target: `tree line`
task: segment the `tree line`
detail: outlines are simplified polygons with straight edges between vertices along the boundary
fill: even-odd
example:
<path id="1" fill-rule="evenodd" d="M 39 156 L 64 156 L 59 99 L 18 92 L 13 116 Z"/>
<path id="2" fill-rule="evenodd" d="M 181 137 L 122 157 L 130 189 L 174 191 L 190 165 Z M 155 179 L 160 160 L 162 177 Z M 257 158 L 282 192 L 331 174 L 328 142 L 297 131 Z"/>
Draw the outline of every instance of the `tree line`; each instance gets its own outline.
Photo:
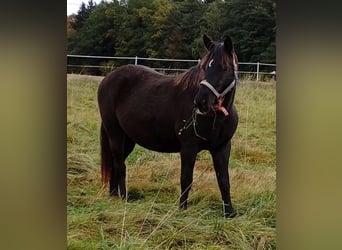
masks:
<path id="1" fill-rule="evenodd" d="M 159 0 L 114 0 L 110 2 L 102 2 L 97 4 L 90 0 L 87 4 L 83 3 L 77 13 L 67 17 L 67 54 L 74 54 L 109 56 L 130 56 L 187 59 L 200 59 L 204 52 L 202 37 L 204 33 L 211 37 L 214 41 L 223 41 L 227 33 L 232 37 L 238 57 L 240 62 L 254 62 L 275 63 L 276 58 L 275 45 L 276 23 L 275 0 Z M 156 67 L 167 67 L 166 62 L 146 62 L 145 65 Z M 100 64 L 111 64 L 118 65 L 124 62 L 109 62 L 103 59 L 96 62 Z M 185 62 L 178 62 L 173 67 L 189 67 Z M 76 59 L 68 58 L 68 63 L 75 63 Z M 81 63 L 87 63 L 86 59 Z"/>

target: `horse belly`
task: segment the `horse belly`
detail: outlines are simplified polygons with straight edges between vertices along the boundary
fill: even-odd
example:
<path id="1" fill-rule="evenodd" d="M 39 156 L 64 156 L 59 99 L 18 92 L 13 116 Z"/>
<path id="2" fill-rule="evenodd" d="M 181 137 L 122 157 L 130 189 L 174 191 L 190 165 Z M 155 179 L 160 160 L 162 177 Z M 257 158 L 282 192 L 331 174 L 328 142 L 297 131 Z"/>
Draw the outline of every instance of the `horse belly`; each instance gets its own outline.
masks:
<path id="1" fill-rule="evenodd" d="M 151 138 L 151 140 L 139 139 L 139 137 L 136 141 L 137 144 L 143 147 L 153 151 L 169 153 L 179 152 L 180 150 L 179 144 L 176 141 L 172 140 L 161 139 L 157 138 Z"/>
<path id="2" fill-rule="evenodd" d="M 141 146 L 150 150 L 161 152 L 180 152 L 180 145 L 178 140 L 175 134 L 173 123 L 164 123 L 155 118 L 151 116 L 142 116 L 137 114 L 133 115 L 132 113 L 120 117 L 119 121 L 122 128 L 125 132 L 128 137 L 135 142 Z M 124 118 L 126 117 L 131 117 L 131 119 Z"/>

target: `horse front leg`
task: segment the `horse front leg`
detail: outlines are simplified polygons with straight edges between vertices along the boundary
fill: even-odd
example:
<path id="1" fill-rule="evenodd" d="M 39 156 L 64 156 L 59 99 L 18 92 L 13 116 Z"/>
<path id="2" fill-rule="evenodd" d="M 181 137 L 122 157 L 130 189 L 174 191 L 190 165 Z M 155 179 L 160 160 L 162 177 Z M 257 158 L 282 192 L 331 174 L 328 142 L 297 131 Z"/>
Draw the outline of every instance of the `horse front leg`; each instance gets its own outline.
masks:
<path id="1" fill-rule="evenodd" d="M 180 180 L 181 184 L 181 189 L 180 204 L 179 202 L 180 209 L 186 209 L 187 207 L 187 203 L 188 195 L 192 185 L 193 177 L 193 171 L 197 153 L 198 152 L 197 147 L 189 146 L 185 146 L 181 151 L 181 176 Z"/>
<path id="2" fill-rule="evenodd" d="M 223 202 L 223 212 L 225 217 L 230 218 L 235 217 L 236 215 L 231 202 L 230 189 L 229 173 L 228 170 L 229 160 L 231 147 L 231 143 L 230 140 L 227 144 L 220 148 L 216 150 L 211 150 L 210 152 L 212 156 L 215 170 L 217 179 Z"/>

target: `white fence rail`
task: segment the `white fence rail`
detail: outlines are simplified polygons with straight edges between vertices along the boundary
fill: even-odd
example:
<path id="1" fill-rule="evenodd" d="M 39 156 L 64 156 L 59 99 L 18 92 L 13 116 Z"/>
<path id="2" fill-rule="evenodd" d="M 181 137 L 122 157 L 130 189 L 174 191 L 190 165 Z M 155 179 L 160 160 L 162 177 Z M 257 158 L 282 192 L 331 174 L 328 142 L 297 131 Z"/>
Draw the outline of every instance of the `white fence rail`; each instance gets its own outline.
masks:
<path id="1" fill-rule="evenodd" d="M 92 59 L 97 59 L 116 60 L 114 61 L 121 60 L 127 60 L 136 65 L 141 64 L 143 65 L 143 63 L 139 63 L 139 61 L 153 61 L 174 62 L 187 62 L 196 64 L 199 63 L 200 59 L 196 60 L 178 59 L 153 58 L 137 57 L 139 56 L 131 57 L 121 57 L 99 56 L 77 55 L 67 55 L 67 58 Z M 238 62 L 239 66 L 248 65 L 254 66 L 255 71 L 240 70 L 237 72 L 241 75 L 245 74 L 250 75 L 255 75 L 257 81 L 259 81 L 262 75 L 268 75 L 272 77 L 276 77 L 276 64 L 263 63 L 257 62 Z M 68 68 L 72 67 L 77 68 L 95 68 L 111 70 L 115 69 L 115 64 L 109 65 L 103 65 L 81 64 L 67 64 Z M 180 68 L 169 68 L 154 67 L 152 68 L 156 70 L 165 72 L 170 71 L 176 72 L 185 71 L 188 69 Z M 263 71 L 259 70 L 261 65 L 264 69 Z M 269 70 L 265 71 L 265 65 Z"/>

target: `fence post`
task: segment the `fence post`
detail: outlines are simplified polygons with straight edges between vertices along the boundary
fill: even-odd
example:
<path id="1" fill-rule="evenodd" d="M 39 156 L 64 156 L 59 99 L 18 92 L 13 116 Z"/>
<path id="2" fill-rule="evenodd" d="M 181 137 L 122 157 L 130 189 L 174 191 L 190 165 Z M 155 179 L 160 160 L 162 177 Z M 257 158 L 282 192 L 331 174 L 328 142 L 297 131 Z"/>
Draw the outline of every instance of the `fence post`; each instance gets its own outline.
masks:
<path id="1" fill-rule="evenodd" d="M 138 63 L 138 58 L 139 57 L 135 56 L 135 65 L 139 64 Z"/>
<path id="2" fill-rule="evenodd" d="M 256 80 L 258 83 L 259 79 L 259 62 L 257 62 L 257 78 Z"/>

